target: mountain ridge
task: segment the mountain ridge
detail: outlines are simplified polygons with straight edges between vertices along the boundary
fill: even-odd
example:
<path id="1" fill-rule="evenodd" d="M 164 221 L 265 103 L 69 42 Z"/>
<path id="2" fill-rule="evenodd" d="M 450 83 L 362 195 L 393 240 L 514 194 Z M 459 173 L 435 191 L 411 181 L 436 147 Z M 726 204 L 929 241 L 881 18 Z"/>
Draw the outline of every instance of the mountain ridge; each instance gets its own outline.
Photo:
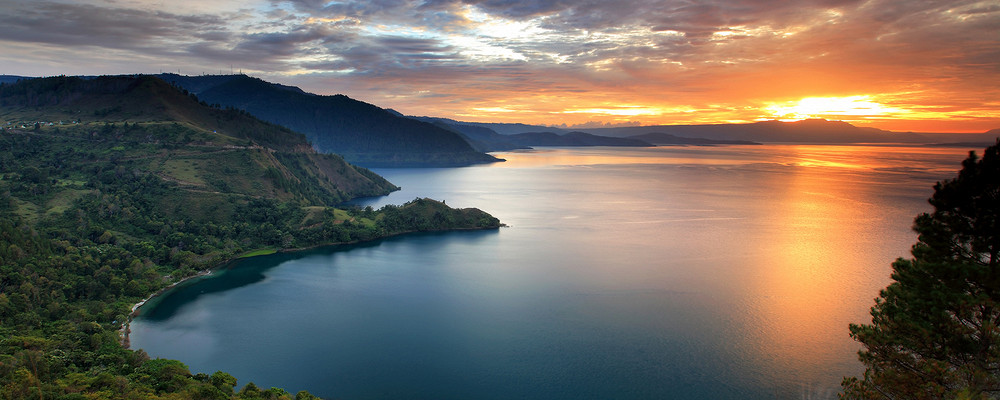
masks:
<path id="1" fill-rule="evenodd" d="M 991 143 L 1000 133 L 1000 128 L 981 133 L 894 132 L 870 127 L 859 127 L 844 121 L 833 121 L 821 119 L 807 119 L 789 122 L 774 120 L 732 124 L 660 125 L 592 128 L 576 128 L 572 130 L 608 137 L 633 137 L 653 133 L 672 135 L 682 139 L 709 139 L 724 142 L 819 143 L 834 144 L 863 143 L 909 143 L 920 144 L 964 142 Z M 567 133 L 571 130 L 559 127 L 521 124 L 469 122 L 437 117 L 413 117 L 424 120 L 433 120 L 453 126 L 467 126 L 490 129 L 503 136 L 521 133 L 546 131 L 557 133 Z"/>
<path id="2" fill-rule="evenodd" d="M 245 75 L 218 75 L 186 76 L 174 74 L 158 74 L 157 76 L 216 105 L 245 110 L 258 117 L 303 133 L 319 152 L 340 154 L 349 161 L 368 166 L 457 166 L 502 161 L 484 153 L 529 148 L 533 145 L 581 145 L 567 138 L 557 139 L 536 137 L 536 142 L 526 138 L 512 139 L 511 135 L 546 132 L 562 135 L 574 132 L 581 132 L 602 137 L 642 139 L 641 135 L 658 134 L 651 137 L 660 144 L 678 145 L 766 143 L 804 143 L 829 144 L 874 143 L 946 144 L 951 143 L 989 143 L 1000 134 L 1000 129 L 973 134 L 912 132 L 895 132 L 869 127 L 859 127 L 843 121 L 812 119 L 789 122 L 775 120 L 733 124 L 666 125 L 568 129 L 528 124 L 466 122 L 437 117 L 407 117 L 392 109 L 385 109 L 341 95 L 328 96 L 312 94 L 297 87 L 268 82 Z M 15 82 L 26 77 L 2 75 L 0 82 Z"/>
<path id="3" fill-rule="evenodd" d="M 164 73 L 163 79 L 193 92 L 201 98 L 209 102 L 244 110 L 264 120 L 284 126 L 304 134 L 319 152 L 339 154 L 352 163 L 373 167 L 400 166 L 457 166 L 502 161 L 494 157 L 475 150 L 465 139 L 455 132 L 427 123 L 399 116 L 388 110 L 338 94 L 330 96 L 307 93 L 296 87 L 280 85 L 243 75 L 224 76 L 185 77 Z"/>
<path id="4" fill-rule="evenodd" d="M 139 167 L 190 190 L 247 195 L 265 193 L 282 200 L 298 198 L 313 204 L 332 205 L 357 197 L 385 194 L 397 187 L 369 171 L 350 165 L 339 156 L 318 154 L 304 136 L 287 128 L 259 120 L 239 110 L 214 108 L 189 93 L 185 93 L 157 78 L 150 76 L 106 76 L 87 79 L 72 77 L 38 78 L 0 86 L 0 119 L 26 121 L 48 121 L 44 130 L 35 122 L 30 133 L 47 135 L 60 140 L 88 141 L 94 145 L 117 148 L 122 160 L 142 160 Z"/>

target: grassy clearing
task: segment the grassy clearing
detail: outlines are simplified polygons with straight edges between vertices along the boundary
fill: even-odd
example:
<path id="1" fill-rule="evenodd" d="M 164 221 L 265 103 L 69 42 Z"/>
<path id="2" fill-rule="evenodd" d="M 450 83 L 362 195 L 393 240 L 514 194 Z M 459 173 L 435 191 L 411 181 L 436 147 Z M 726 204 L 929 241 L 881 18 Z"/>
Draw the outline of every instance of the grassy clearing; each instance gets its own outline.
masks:
<path id="1" fill-rule="evenodd" d="M 372 219 L 366 218 L 359 218 L 352 221 L 359 224 L 367 228 L 374 228 L 376 225 L 376 221 Z"/>
<path id="2" fill-rule="evenodd" d="M 55 186 L 59 187 L 70 188 L 81 188 L 86 185 L 86 181 L 81 180 L 65 179 L 58 179 Z"/>
<path id="3" fill-rule="evenodd" d="M 239 195 L 187 191 L 183 190 L 166 194 L 158 200 L 162 211 L 173 218 L 186 219 L 194 219 L 200 221 L 210 221 L 216 223 L 225 223 L 235 210 L 236 202 L 228 200 L 235 198 Z"/>
<path id="4" fill-rule="evenodd" d="M 260 249 L 245 253 L 238 256 L 237 258 L 246 258 L 265 255 L 275 254 L 278 250 L 274 248 L 263 248 L 265 249 Z"/>
<path id="5" fill-rule="evenodd" d="M 11 198 L 14 209 L 14 213 L 21 218 L 30 223 L 35 223 L 39 217 L 39 207 L 32 203 L 16 198 Z"/>
<path id="6" fill-rule="evenodd" d="M 352 218 L 345 210 L 339 209 L 335 209 L 334 212 L 334 217 L 336 221 L 339 221 L 348 220 Z"/>
<path id="7" fill-rule="evenodd" d="M 337 223 L 341 223 L 345 221 L 350 221 L 353 223 L 359 224 L 365 227 L 370 228 L 375 227 L 375 221 L 371 219 L 362 217 L 356 218 L 349 215 L 347 211 L 342 209 L 333 209 L 334 217 L 334 221 Z"/>
<path id="8" fill-rule="evenodd" d="M 303 207 L 305 214 L 299 226 L 306 227 L 322 223 L 330 219 L 331 212 L 333 222 L 338 224 L 347 221 L 360 224 L 367 227 L 374 227 L 375 222 L 367 218 L 357 218 L 350 215 L 346 210 L 342 209 L 319 206 L 311 206 L 307 207 Z"/>
<path id="9" fill-rule="evenodd" d="M 55 194 L 45 205 L 47 214 L 59 214 L 69 209 L 74 201 L 94 191 L 90 190 L 76 189 L 64 189 Z"/>
<path id="10" fill-rule="evenodd" d="M 299 225 L 305 227 L 323 223 L 326 219 L 326 213 L 327 207 L 317 206 L 302 207 L 305 215 Z"/>
<path id="11" fill-rule="evenodd" d="M 205 187 L 206 183 L 199 173 L 202 169 L 201 160 L 194 160 L 186 158 L 171 158 L 163 163 L 162 168 L 162 172 L 175 179 L 181 183 Z"/>

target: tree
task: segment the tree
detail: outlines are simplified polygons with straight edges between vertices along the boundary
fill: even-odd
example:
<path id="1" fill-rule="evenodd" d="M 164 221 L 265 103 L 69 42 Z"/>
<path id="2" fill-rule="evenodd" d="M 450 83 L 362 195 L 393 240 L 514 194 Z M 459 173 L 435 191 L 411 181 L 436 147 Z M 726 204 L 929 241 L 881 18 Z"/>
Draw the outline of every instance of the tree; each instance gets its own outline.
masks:
<path id="1" fill-rule="evenodd" d="M 1000 398 L 1000 264 L 1000 139 L 987 149 L 981 160 L 971 151 L 957 178 L 937 183 L 929 201 L 935 211 L 918 215 L 913 229 L 920 235 L 912 250 L 912 259 L 899 259 L 893 263 L 892 283 L 880 293 L 871 311 L 872 324 L 850 326 L 851 336 L 864 345 L 858 356 L 868 369 L 861 378 L 844 379 L 844 398 L 914 399 L 964 398 Z"/>
<path id="2" fill-rule="evenodd" d="M 237 379 L 229 374 L 221 371 L 217 371 L 210 376 L 209 383 L 219 389 L 223 393 L 230 395 L 234 393 L 234 388 L 237 383 Z"/>

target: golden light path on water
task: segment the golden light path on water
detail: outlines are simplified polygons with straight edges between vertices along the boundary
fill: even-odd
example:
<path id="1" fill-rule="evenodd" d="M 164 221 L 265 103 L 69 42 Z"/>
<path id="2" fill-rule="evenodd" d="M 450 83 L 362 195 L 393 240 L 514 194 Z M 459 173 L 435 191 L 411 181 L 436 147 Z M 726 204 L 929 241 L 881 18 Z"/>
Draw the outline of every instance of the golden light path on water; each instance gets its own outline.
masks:
<path id="1" fill-rule="evenodd" d="M 848 337 L 847 323 L 868 323 L 867 312 L 881 288 L 888 284 L 889 265 L 895 257 L 907 257 L 907 243 L 899 241 L 898 227 L 908 227 L 915 214 L 882 208 L 892 202 L 882 190 L 892 186 L 912 184 L 915 192 L 930 195 L 933 181 L 953 177 L 968 150 L 961 148 L 874 146 L 789 145 L 760 147 L 748 146 L 727 152 L 728 156 L 704 157 L 689 148 L 678 148 L 676 152 L 656 152 L 647 157 L 603 155 L 600 151 L 548 149 L 501 154 L 509 163 L 495 165 L 499 168 L 520 168 L 524 166 L 564 165 L 580 166 L 635 164 L 746 166 L 764 169 L 781 168 L 773 185 L 764 184 L 774 192 L 745 193 L 745 210 L 727 215 L 712 204 L 686 210 L 692 214 L 685 221 L 714 219 L 719 224 L 743 223 L 747 220 L 760 222 L 745 228 L 743 237 L 726 237 L 714 245 L 740 254 L 726 256 L 741 260 L 742 284 L 719 289 L 738 291 L 740 301 L 730 318 L 745 331 L 733 334 L 733 345 L 767 370 L 788 371 L 801 381 L 819 381 L 815 366 L 841 362 L 846 354 L 854 354 L 860 347 Z M 883 245 L 899 251 L 873 263 L 869 249 Z M 896 226 L 897 232 L 886 233 L 872 226 Z M 682 220 L 648 220 L 649 224 L 671 224 Z M 817 395 L 832 397 L 829 386 Z M 912 183 L 913 174 L 924 177 L 920 183 Z M 649 210 L 654 204 L 631 204 Z M 870 296 L 857 296 L 858 287 Z M 595 186 L 614 184 L 594 182 Z M 719 188 L 722 193 L 732 188 Z"/>
<path id="2" fill-rule="evenodd" d="M 866 285 L 865 278 L 871 266 L 858 241 L 876 242 L 879 237 L 867 237 L 867 225 L 883 223 L 873 203 L 866 201 L 864 183 L 843 179 L 840 171 L 830 172 L 828 168 L 871 169 L 877 166 L 852 163 L 858 160 L 814 159 L 811 154 L 804 154 L 807 161 L 799 165 L 820 166 L 824 168 L 802 168 L 775 199 L 779 201 L 769 218 L 782 228 L 767 233 L 768 242 L 758 244 L 767 256 L 750 259 L 755 276 L 747 281 L 748 298 L 756 299 L 750 305 L 754 307 L 745 326 L 755 328 L 749 337 L 754 345 L 748 347 L 759 354 L 755 358 L 781 364 L 789 371 L 805 371 L 809 367 L 840 358 L 858 349 L 846 339 L 847 331 L 844 321 L 864 322 L 858 319 L 859 313 L 872 305 L 863 297 L 851 297 L 847 288 Z M 876 265 L 876 270 L 885 271 L 888 265 Z M 875 282 L 884 283 L 884 275 L 875 277 Z M 843 282 L 844 277 L 852 278 L 856 282 Z"/>

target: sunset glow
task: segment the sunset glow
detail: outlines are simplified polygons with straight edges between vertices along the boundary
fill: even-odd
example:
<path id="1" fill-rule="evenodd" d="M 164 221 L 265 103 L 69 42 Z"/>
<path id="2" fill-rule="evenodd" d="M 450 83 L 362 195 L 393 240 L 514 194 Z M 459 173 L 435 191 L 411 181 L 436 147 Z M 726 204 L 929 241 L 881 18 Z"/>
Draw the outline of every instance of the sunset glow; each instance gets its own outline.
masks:
<path id="1" fill-rule="evenodd" d="M 809 97 L 797 101 L 770 105 L 765 108 L 773 119 L 790 120 L 797 120 L 813 118 L 840 119 L 847 117 L 854 119 L 862 119 L 870 117 L 898 117 L 908 114 L 907 110 L 888 107 L 871 100 L 871 96 L 851 96 L 847 97 Z"/>
<path id="2" fill-rule="evenodd" d="M 613 108 L 602 108 L 576 109 L 563 111 L 564 114 L 588 114 L 598 116 L 629 116 L 652 115 L 662 115 L 662 110 L 654 108 L 639 106 L 620 106 Z"/>
<path id="3" fill-rule="evenodd" d="M 19 16 L 0 21 L 0 73 L 15 75 L 86 75 L 176 72 L 187 75 L 245 73 L 319 94 L 343 94 L 410 115 L 429 115 L 475 121 L 577 126 L 597 124 L 627 125 L 691 124 L 827 118 L 892 130 L 979 132 L 1000 127 L 1000 63 L 999 8 L 995 1 L 914 2 L 905 0 L 844 1 L 818 3 L 729 1 L 706 3 L 670 0 L 602 2 L 479 2 L 464 0 L 408 0 L 391 2 L 270 0 L 204 2 L 189 0 L 171 2 L 92 0 L 17 1 L 0 3 L 2 14 Z"/>

